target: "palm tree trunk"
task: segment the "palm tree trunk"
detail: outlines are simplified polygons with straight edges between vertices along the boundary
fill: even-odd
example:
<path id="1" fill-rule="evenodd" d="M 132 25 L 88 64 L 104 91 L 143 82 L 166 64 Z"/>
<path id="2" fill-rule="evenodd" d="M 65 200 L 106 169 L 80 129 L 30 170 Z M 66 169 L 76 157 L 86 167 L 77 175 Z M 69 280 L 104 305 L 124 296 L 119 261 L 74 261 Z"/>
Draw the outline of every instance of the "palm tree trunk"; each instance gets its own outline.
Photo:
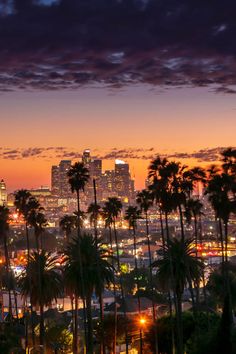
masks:
<path id="1" fill-rule="evenodd" d="M 24 314 L 25 322 L 24 320 L 25 326 L 25 352 L 27 353 L 29 342 L 28 324 L 28 312 L 27 303 L 27 299 L 26 297 L 24 304 Z"/>
<path id="2" fill-rule="evenodd" d="M 31 317 L 30 315 L 31 323 L 31 327 L 32 343 L 34 347 L 35 345 L 35 337 L 34 326 L 32 314 L 33 314 L 32 296 L 31 281 L 30 284 L 30 307 Z M 29 223 L 25 222 L 26 239 L 27 253 L 27 265 L 29 264 L 30 256 L 30 250 L 29 233 L 28 224 Z M 28 326 L 28 322 L 27 320 L 27 324 Z M 27 332 L 28 334 L 28 330 L 27 328 Z M 26 300 L 27 302 L 27 299 Z"/>
<path id="3" fill-rule="evenodd" d="M 40 353 L 44 353 L 44 340 L 45 336 L 44 319 L 44 306 L 41 301 L 40 306 L 40 347 L 41 345 L 40 349 Z"/>
<path id="4" fill-rule="evenodd" d="M 75 302 L 74 319 L 74 326 L 73 324 L 74 329 L 73 344 L 73 353 L 76 354 L 78 353 L 78 298 L 75 294 Z M 85 340 L 86 342 L 86 337 Z"/>
<path id="5" fill-rule="evenodd" d="M 15 306 L 15 312 L 17 320 L 19 320 L 18 309 L 18 305 L 17 294 L 15 289 L 13 289 L 14 300 Z"/>
<path id="6" fill-rule="evenodd" d="M 137 282 L 138 300 L 138 306 L 139 318 L 141 314 L 141 304 L 139 290 L 140 292 L 140 285 L 138 273 L 137 255 L 137 251 L 136 236 L 136 229 L 134 225 L 133 227 L 133 242 L 134 252 L 135 266 L 135 270 L 137 277 Z M 144 353 L 143 352 L 143 345 L 142 334 L 142 330 L 140 327 L 140 334 L 139 332 L 140 342 L 140 354 Z"/>
<path id="7" fill-rule="evenodd" d="M 114 259 L 112 256 L 112 260 L 113 276 L 114 280 L 113 291 L 115 304 L 114 319 L 114 332 L 113 349 L 113 354 L 115 354 L 116 350 L 117 334 L 117 309 L 116 300 L 117 300 L 116 291 L 115 274 Z M 109 233 L 110 251 L 110 252 L 113 257 L 113 249 L 112 234 L 112 230 L 110 224 L 109 227 Z"/>
<path id="8" fill-rule="evenodd" d="M 120 272 L 121 272 L 120 263 L 119 248 L 117 234 L 115 220 L 114 220 L 113 224 L 114 232 L 116 247 L 117 261 L 118 267 L 119 277 L 121 292 L 121 296 L 122 300 L 123 310 L 125 321 L 125 338 L 126 350 L 126 354 L 128 354 L 128 339 L 127 322 L 126 305 L 125 301 L 123 283 L 122 278 Z"/>
<path id="9" fill-rule="evenodd" d="M 161 231 L 162 245 L 164 248 L 165 244 L 165 239 L 164 230 L 163 223 L 162 212 L 160 208 L 160 219 Z"/>
<path id="10" fill-rule="evenodd" d="M 37 231 L 35 229 L 35 239 L 37 252 L 39 253 L 40 249 L 39 244 L 39 236 Z"/>
<path id="11" fill-rule="evenodd" d="M 100 313 L 101 333 L 101 341 L 100 352 L 103 354 L 105 354 L 104 332 L 104 309 L 103 298 L 102 289 L 100 289 L 99 299 L 100 309 Z M 94 229 L 96 248 L 96 259 L 98 271 L 98 274 L 100 282 L 101 282 L 101 272 L 100 265 L 98 261 L 98 239 L 97 220 L 97 212 L 94 221 Z M 94 177 L 93 180 L 94 200 L 94 204 L 96 208 L 97 206 L 97 198 L 96 185 L 96 181 Z"/>
<path id="12" fill-rule="evenodd" d="M 229 310 L 231 317 L 231 323 L 233 323 L 233 319 L 232 304 L 232 295 L 231 291 L 229 275 L 228 258 L 228 222 L 225 221 L 224 225 L 225 241 L 225 268 L 226 282 L 229 305 Z"/>
<path id="13" fill-rule="evenodd" d="M 158 340 L 157 335 L 156 316 L 155 306 L 154 295 L 153 277 L 152 270 L 152 266 L 151 268 L 152 262 L 151 249 L 150 244 L 149 231 L 148 214 L 146 210 L 145 214 L 146 230 L 146 234 L 148 247 L 149 265 L 150 283 L 152 296 L 152 313 L 153 321 L 155 329 L 154 331 L 155 339 L 155 350 L 154 354 L 158 354 Z"/>
<path id="14" fill-rule="evenodd" d="M 27 221 L 25 224 L 26 238 L 27 255 L 27 261 L 29 265 L 30 248 L 29 237 L 29 233 Z"/>
<path id="15" fill-rule="evenodd" d="M 75 346 L 74 344 L 75 340 L 74 325 L 74 320 L 75 316 L 74 315 L 74 306 L 73 295 L 70 296 L 71 304 L 71 331 L 73 335 L 73 341 L 72 346 L 74 351 Z"/>
<path id="16" fill-rule="evenodd" d="M 183 333 L 182 314 L 182 297 L 180 292 L 176 291 L 177 305 L 176 311 L 177 325 L 177 354 L 182 354 L 184 353 L 183 348 Z"/>
<path id="17" fill-rule="evenodd" d="M 175 344 L 174 325 L 174 321 L 173 317 L 172 304 L 170 290 L 168 293 L 169 305 L 169 309 L 171 324 L 171 330 L 172 346 L 172 350 L 173 354 L 175 353 Z M 169 246 L 170 240 L 169 229 L 168 214 L 169 213 L 165 212 L 165 222 L 166 230 L 167 246 Z M 174 277 L 173 266 L 172 257 L 170 257 L 170 261 L 171 279 L 171 288 L 174 289 L 175 285 L 175 281 Z M 177 313 L 177 301 L 175 292 L 173 290 L 174 302 L 176 311 Z"/>
<path id="18" fill-rule="evenodd" d="M 226 221 L 224 224 L 225 241 L 225 261 L 227 264 L 228 260 L 228 224 Z"/>
<path id="19" fill-rule="evenodd" d="M 40 245 L 42 251 L 43 248 L 43 241 L 42 230 L 40 233 Z"/>
<path id="20" fill-rule="evenodd" d="M 219 224 L 220 240 L 221 244 L 222 260 L 222 270 L 224 267 L 225 259 L 224 252 L 225 254 L 224 247 L 224 239 L 223 235 L 222 224 L 221 219 L 218 220 Z"/>
<path id="21" fill-rule="evenodd" d="M 92 316 L 91 299 L 91 294 L 87 294 L 86 299 L 87 312 L 88 328 L 88 341 L 87 354 L 93 354 L 93 333 Z"/>
<path id="22" fill-rule="evenodd" d="M 178 207 L 180 220 L 181 232 L 181 239 L 183 243 L 185 239 L 184 228 L 183 217 L 183 213 L 182 208 L 180 203 Z"/>
<path id="23" fill-rule="evenodd" d="M 79 242 L 78 246 L 79 264 L 80 269 L 81 287 L 81 295 L 83 303 L 83 320 L 84 324 L 85 338 L 86 348 L 88 347 L 87 332 L 87 317 L 86 313 L 85 294 L 85 286 L 84 277 L 83 273 L 84 273 L 82 260 L 81 253 L 81 247 L 80 243 L 81 237 L 80 215 L 80 194 L 79 190 L 76 191 L 77 197 L 77 201 L 78 221 L 78 238 Z"/>

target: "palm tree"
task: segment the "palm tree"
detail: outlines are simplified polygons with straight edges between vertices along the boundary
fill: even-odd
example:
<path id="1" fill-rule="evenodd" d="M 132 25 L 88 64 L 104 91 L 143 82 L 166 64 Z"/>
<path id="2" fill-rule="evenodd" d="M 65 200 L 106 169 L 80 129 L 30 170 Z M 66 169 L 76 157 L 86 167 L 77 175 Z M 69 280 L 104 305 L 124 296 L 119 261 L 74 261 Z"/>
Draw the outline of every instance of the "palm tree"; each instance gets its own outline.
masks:
<path id="1" fill-rule="evenodd" d="M 156 320 L 156 315 L 154 298 L 154 294 L 153 277 L 151 263 L 152 265 L 152 258 L 150 245 L 149 224 L 148 216 L 148 212 L 150 208 L 153 204 L 153 199 L 151 194 L 149 190 L 145 189 L 140 192 L 137 195 L 136 201 L 139 206 L 140 206 L 141 212 L 144 212 L 145 216 L 146 228 L 146 233 L 148 249 L 149 263 L 150 284 L 151 288 L 152 296 L 152 311 L 153 321 L 155 324 Z M 155 354 L 159 353 L 158 352 L 158 347 L 157 332 L 155 329 Z"/>
<path id="2" fill-rule="evenodd" d="M 82 191 L 84 192 L 86 184 L 89 182 L 89 171 L 82 162 L 78 162 L 71 166 L 71 167 L 69 171 L 68 172 L 68 181 L 71 187 L 71 189 L 72 193 L 76 192 L 77 198 L 77 205 L 78 219 L 80 216 L 80 210 L 81 212 L 80 205 L 80 192 Z M 78 224 L 78 233 L 80 233 L 80 221 Z"/>
<path id="3" fill-rule="evenodd" d="M 125 319 L 127 319 L 126 312 L 126 308 L 124 292 L 122 281 L 121 272 L 120 261 L 119 246 L 117 234 L 116 223 L 118 217 L 121 213 L 122 209 L 122 204 L 120 200 L 115 197 L 111 197 L 105 202 L 104 209 L 108 214 L 108 220 L 111 220 L 112 222 L 115 240 L 116 249 L 117 265 L 119 277 L 120 287 L 121 291 L 121 295 L 124 311 L 124 315 Z M 127 326 L 125 326 L 125 334 L 126 350 L 126 354 L 128 354 L 128 343 Z M 116 343 L 116 341 L 113 342 Z M 116 313 L 115 316 L 116 318 Z"/>
<path id="4" fill-rule="evenodd" d="M 109 205 L 105 205 L 102 209 L 101 213 L 102 217 L 105 222 L 105 228 L 109 228 L 109 244 L 110 242 L 109 248 L 110 246 L 109 255 L 113 256 L 113 248 L 112 233 L 112 229 L 113 219 L 112 210 L 109 209 Z M 113 353 L 115 353 L 116 349 L 117 328 L 117 316 L 116 297 L 117 299 L 116 292 L 116 286 L 114 281 L 113 290 L 115 302 L 115 306 L 114 323 L 114 330 L 113 349 Z M 114 257 L 113 258 L 112 256 L 113 277 L 115 281 L 115 276 Z M 101 331 L 102 337 L 103 339 L 104 337 L 104 331 Z M 104 320 L 103 322 L 103 329 L 104 327 Z"/>
<path id="5" fill-rule="evenodd" d="M 59 225 L 62 231 L 66 233 L 65 234 L 67 244 L 69 243 L 71 235 L 74 229 L 76 229 L 77 223 L 77 216 L 75 215 L 64 215 L 60 220 Z"/>
<path id="6" fill-rule="evenodd" d="M 2 240 L 4 248 L 5 262 L 5 266 L 7 274 L 8 284 L 10 281 L 10 262 L 8 248 L 8 240 L 9 224 L 10 218 L 9 214 L 9 210 L 8 208 L 4 206 L 0 206 L 0 239 Z M 10 321 L 12 318 L 12 307 L 11 294 L 11 290 L 9 286 L 8 287 L 9 307 L 9 315 Z"/>
<path id="7" fill-rule="evenodd" d="M 208 200 L 209 200 L 215 213 L 216 220 L 218 220 L 220 239 L 221 244 L 222 262 L 222 274 L 224 281 L 225 304 L 229 305 L 230 320 L 232 325 L 233 316 L 232 313 L 232 296 L 230 286 L 229 274 L 228 255 L 228 227 L 229 219 L 231 215 L 236 213 L 236 197 L 235 193 L 236 189 L 236 178 L 234 168 L 235 167 L 231 160 L 231 152 L 226 151 L 224 156 L 223 154 L 223 162 L 221 170 L 217 170 L 216 168 L 212 167 L 208 172 L 209 174 L 207 187 L 205 192 L 208 196 Z"/>
<path id="8" fill-rule="evenodd" d="M 141 313 L 140 292 L 139 294 L 140 288 L 138 272 L 137 255 L 137 245 L 136 236 L 137 220 L 141 218 L 141 212 L 138 208 L 133 206 L 129 206 L 126 210 L 124 219 L 129 222 L 129 229 L 133 231 L 133 242 L 134 252 L 135 268 L 135 272 L 137 277 L 137 281 L 138 301 L 138 305 L 139 317 Z M 143 350 L 142 335 L 142 331 L 140 327 L 140 354 L 142 354 Z"/>
<path id="9" fill-rule="evenodd" d="M 186 203 L 185 215 L 187 223 L 190 224 L 191 224 L 192 218 L 194 221 L 194 235 L 195 241 L 196 253 L 197 255 L 198 243 L 198 222 L 200 218 L 203 214 L 202 209 L 203 209 L 203 205 L 200 201 L 199 199 L 193 198 L 189 198 Z"/>
<path id="10" fill-rule="evenodd" d="M 223 170 L 227 175 L 228 173 L 232 174 L 236 172 L 236 149 L 230 148 L 228 148 L 221 153 L 222 157 L 222 166 Z"/>
<path id="11" fill-rule="evenodd" d="M 176 208 L 176 204 L 173 197 L 173 192 L 171 184 L 171 173 L 170 162 L 166 159 L 162 159 L 158 156 L 155 160 L 154 159 L 149 167 L 149 178 L 151 175 L 151 180 L 152 184 L 148 187 L 152 196 L 159 208 L 161 230 L 162 244 L 164 250 L 166 243 L 169 244 L 170 237 L 169 232 L 169 228 L 168 217 L 171 212 Z M 171 295 L 168 289 L 169 310 L 171 321 L 172 343 L 172 348 L 174 354 L 175 352 L 175 344 L 174 331 L 173 316 Z M 174 280 L 173 269 L 173 262 L 170 256 L 170 262 L 171 276 L 170 280 L 173 285 Z M 165 232 L 164 234 L 163 217 L 164 213 L 165 227 Z M 174 302 L 176 302 L 175 295 L 174 293 Z M 156 348 L 157 346 L 157 337 L 156 339 Z M 164 238 L 166 233 L 166 239 Z"/>
<path id="12" fill-rule="evenodd" d="M 113 246 L 112 237 L 112 233 L 113 217 L 110 210 L 109 209 L 109 205 L 108 207 L 107 205 L 102 208 L 101 215 L 105 224 L 105 228 L 108 228 L 109 230 L 109 240 L 110 246 L 109 244 L 110 250 L 110 254 L 113 254 Z"/>
<path id="13" fill-rule="evenodd" d="M 44 306 L 48 306 L 62 294 L 63 288 L 62 278 L 57 267 L 58 258 L 54 256 L 50 253 L 48 253 L 43 250 L 39 252 L 34 252 L 30 256 L 29 263 L 24 269 L 19 279 L 19 286 L 23 297 L 31 296 L 32 305 L 36 307 L 39 306 L 40 314 L 40 344 L 43 348 L 44 344 L 44 337 L 45 333 L 44 322 Z"/>
<path id="14" fill-rule="evenodd" d="M 150 191 L 146 189 L 145 189 L 140 192 L 137 195 L 136 201 L 137 203 L 140 207 L 141 212 L 144 212 L 145 216 L 146 228 L 146 233 L 148 248 L 149 261 L 149 265 L 151 266 L 152 260 L 150 245 L 149 227 L 148 212 L 150 208 L 153 204 L 153 200 Z"/>
<path id="15" fill-rule="evenodd" d="M 48 224 L 45 214 L 38 210 L 34 209 L 33 209 L 29 212 L 28 217 L 28 222 L 34 229 L 36 246 L 38 253 L 40 248 L 43 249 L 43 232 L 45 228 Z M 43 209 L 42 207 L 41 210 Z"/>
<path id="16" fill-rule="evenodd" d="M 97 237 L 97 224 L 98 218 L 100 214 L 101 208 L 101 206 L 94 202 L 95 203 L 91 203 L 88 207 L 87 212 L 90 216 L 89 218 L 91 226 L 95 227 L 94 228 L 95 238 Z"/>
<path id="17" fill-rule="evenodd" d="M 81 191 L 84 192 L 86 184 L 88 183 L 90 178 L 89 171 L 86 167 L 83 162 L 77 162 L 72 166 L 68 172 L 68 183 L 70 184 L 72 193 L 76 192 L 77 200 L 77 213 L 78 221 L 77 225 L 78 237 L 78 252 L 80 265 L 79 270 L 81 274 L 80 275 L 82 290 L 81 296 L 83 303 L 83 311 L 85 334 L 87 338 L 87 332 L 86 325 L 87 327 L 85 304 L 85 291 L 84 274 L 83 265 L 81 259 L 80 239 L 81 229 L 81 216 L 80 199 L 80 195 Z M 74 353 L 77 354 L 78 350 L 77 339 L 78 335 L 77 330 L 78 330 L 77 325 L 75 327 L 75 331 L 73 347 Z M 75 325 L 77 322 L 78 300 L 76 297 L 75 302 Z M 86 338 L 86 347 L 88 347 L 88 342 Z"/>
<path id="18" fill-rule="evenodd" d="M 101 207 L 97 203 L 97 195 L 96 180 L 97 179 L 93 178 L 93 186 L 94 198 L 94 202 L 90 204 L 87 211 L 90 215 L 90 225 L 94 227 L 94 232 L 96 247 L 98 247 L 98 219 L 100 212 Z M 99 294 L 100 313 L 100 317 L 101 331 L 102 339 L 100 345 L 100 352 L 104 354 L 105 354 L 104 332 L 104 308 L 103 295 L 102 290 Z M 99 263 L 97 260 L 99 274 L 100 274 Z"/>
<path id="19" fill-rule="evenodd" d="M 112 221 L 115 239 L 116 248 L 116 252 L 118 265 L 118 272 L 120 272 L 120 264 L 119 249 L 119 245 L 117 235 L 116 222 L 118 217 L 122 210 L 122 204 L 120 200 L 118 198 L 114 197 L 111 197 L 106 201 L 104 206 L 107 211 L 109 211 L 110 217 Z"/>
<path id="20" fill-rule="evenodd" d="M 65 282 L 67 289 L 74 294 L 75 298 L 81 297 L 84 293 L 86 300 L 86 308 L 88 324 L 88 340 L 87 353 L 92 354 L 93 352 L 93 328 L 92 323 L 91 300 L 94 290 L 98 296 L 104 289 L 105 285 L 109 285 L 113 280 L 113 271 L 112 266 L 108 261 L 106 253 L 100 244 L 96 245 L 96 239 L 91 235 L 85 234 L 74 239 L 68 246 L 65 253 Z M 81 273 L 80 268 L 82 263 L 83 270 L 87 270 L 83 272 L 85 288 L 82 290 Z M 78 252 L 80 246 L 82 258 L 80 259 Z M 77 324 L 75 320 L 75 328 Z"/>
<path id="21" fill-rule="evenodd" d="M 169 241 L 169 244 L 162 248 L 160 252 L 162 258 L 154 262 L 152 266 L 157 268 L 157 275 L 159 283 L 163 289 L 168 289 L 174 292 L 176 296 L 175 308 L 177 320 L 176 332 L 177 344 L 177 354 L 183 354 L 183 339 L 182 316 L 182 295 L 185 287 L 188 283 L 190 278 L 194 282 L 198 281 L 202 277 L 203 265 L 202 261 L 194 256 L 191 244 L 193 240 L 180 240 L 174 239 Z M 170 281 L 172 277 L 172 271 L 173 273 L 174 282 Z M 173 263 L 173 267 L 171 269 L 171 263 Z"/>
<path id="22" fill-rule="evenodd" d="M 166 191 L 168 187 L 168 175 L 166 174 L 168 165 L 169 165 L 169 161 L 165 158 L 162 159 L 159 155 L 151 163 L 148 169 L 148 178 L 150 182 L 149 189 L 152 198 L 155 202 L 159 209 L 160 221 L 161 228 L 162 244 L 164 247 L 165 243 L 164 231 L 163 222 L 163 218 L 161 205 L 160 194 L 162 191 Z"/>
<path id="23" fill-rule="evenodd" d="M 133 206 L 130 206 L 126 209 L 124 218 L 127 222 L 128 220 L 129 228 L 129 229 L 133 231 L 133 241 L 134 253 L 135 267 L 136 271 L 138 269 L 137 258 L 137 247 L 136 234 L 137 224 L 137 220 L 141 218 L 141 212 L 137 207 Z"/>
<path id="24" fill-rule="evenodd" d="M 28 226 L 27 219 L 29 210 L 28 205 L 29 199 L 31 196 L 30 192 L 24 189 L 20 189 L 22 190 L 19 190 L 14 194 L 15 200 L 14 204 L 17 210 L 22 215 L 23 215 L 25 223 L 26 239 L 27 255 L 29 259 L 29 257 L 30 248 L 29 241 Z"/>
<path id="25" fill-rule="evenodd" d="M 29 231 L 28 227 L 29 225 L 30 217 L 31 213 L 36 213 L 37 210 L 40 210 L 40 204 L 37 199 L 32 196 L 27 190 L 23 189 L 19 190 L 15 193 L 15 201 L 14 203 L 17 210 L 18 211 L 23 215 L 25 223 L 26 238 L 27 256 L 27 261 L 29 264 L 30 252 Z M 31 324 L 32 340 L 33 346 L 35 343 L 35 337 L 34 328 L 33 317 L 31 316 Z M 31 315 L 32 313 L 33 311 L 32 307 L 32 303 L 30 300 Z M 28 326 L 27 319 L 27 312 L 26 314 L 26 327 L 27 327 Z M 26 338 L 26 349 L 28 345 L 28 338 Z M 28 329 L 26 328 L 26 332 L 27 333 L 28 333 Z"/>

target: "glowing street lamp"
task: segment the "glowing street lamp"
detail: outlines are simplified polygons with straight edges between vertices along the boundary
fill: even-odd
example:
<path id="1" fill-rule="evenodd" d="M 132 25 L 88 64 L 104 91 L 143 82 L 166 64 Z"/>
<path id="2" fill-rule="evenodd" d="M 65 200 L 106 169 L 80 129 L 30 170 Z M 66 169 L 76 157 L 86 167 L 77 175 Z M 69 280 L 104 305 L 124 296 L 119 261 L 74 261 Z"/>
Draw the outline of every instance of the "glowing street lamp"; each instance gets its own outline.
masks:
<path id="1" fill-rule="evenodd" d="M 142 316 L 139 320 L 140 325 L 143 326 L 146 324 L 147 320 L 143 317 Z"/>

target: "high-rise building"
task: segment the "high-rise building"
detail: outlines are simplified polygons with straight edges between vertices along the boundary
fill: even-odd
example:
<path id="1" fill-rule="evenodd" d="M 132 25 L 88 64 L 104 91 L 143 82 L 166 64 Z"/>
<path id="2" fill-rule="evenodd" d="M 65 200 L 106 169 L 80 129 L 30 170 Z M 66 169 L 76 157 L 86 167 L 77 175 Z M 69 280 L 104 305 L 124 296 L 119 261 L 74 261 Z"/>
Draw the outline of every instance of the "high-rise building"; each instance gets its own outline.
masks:
<path id="1" fill-rule="evenodd" d="M 54 164 L 51 169 L 51 189 L 52 195 L 54 195 L 58 196 L 60 193 L 60 175 L 59 166 L 55 166 Z"/>
<path id="2" fill-rule="evenodd" d="M 71 167 L 71 161 L 69 160 L 62 160 L 59 164 L 58 166 L 52 166 L 51 173 L 51 188 L 52 194 L 57 196 L 64 197 L 68 197 L 71 195 L 71 191 L 70 186 L 68 182 L 68 172 Z"/>
<path id="3" fill-rule="evenodd" d="M 7 196 L 6 185 L 3 179 L 0 182 L 0 205 L 2 206 L 7 204 Z"/>
<path id="4" fill-rule="evenodd" d="M 81 193 L 81 203 L 86 207 L 92 202 L 94 202 L 94 189 L 93 180 L 96 180 L 96 194 L 98 203 L 103 200 L 113 196 L 119 197 L 123 202 L 130 203 L 135 199 L 134 190 L 134 182 L 130 175 L 129 164 L 120 160 L 115 161 L 115 170 L 106 170 L 103 174 L 102 169 L 102 159 L 95 159 L 91 158 L 90 149 L 85 149 L 82 156 L 82 161 L 88 169 L 90 177 L 88 182 L 85 187 L 85 193 Z M 68 181 L 68 172 L 71 167 L 71 160 L 62 160 L 58 166 L 52 166 L 51 173 L 51 186 L 52 196 L 69 199 L 73 198 Z"/>
<path id="5" fill-rule="evenodd" d="M 68 182 L 68 171 L 70 170 L 71 166 L 71 161 L 69 160 L 62 160 L 59 165 L 60 177 L 60 196 L 65 197 L 66 197 L 70 196 L 71 192 L 71 188 L 69 183 Z"/>
<path id="6" fill-rule="evenodd" d="M 90 162 L 89 171 L 90 169 L 90 174 L 92 178 L 101 178 L 102 172 L 102 160 L 100 159 L 95 159 Z"/>
<path id="7" fill-rule="evenodd" d="M 116 160 L 115 163 L 114 185 L 114 189 L 118 196 L 124 199 L 125 201 L 130 202 L 134 194 L 134 184 L 131 178 L 129 168 L 129 164 L 121 160 Z"/>
<path id="8" fill-rule="evenodd" d="M 106 170 L 102 175 L 101 181 L 102 195 L 102 199 L 107 199 L 112 196 L 117 196 L 117 195 L 114 188 L 115 174 L 114 170 Z"/>
<path id="9" fill-rule="evenodd" d="M 88 167 L 91 161 L 91 158 L 90 151 L 91 150 L 88 149 L 84 150 L 82 157 L 82 161 L 86 167 Z"/>

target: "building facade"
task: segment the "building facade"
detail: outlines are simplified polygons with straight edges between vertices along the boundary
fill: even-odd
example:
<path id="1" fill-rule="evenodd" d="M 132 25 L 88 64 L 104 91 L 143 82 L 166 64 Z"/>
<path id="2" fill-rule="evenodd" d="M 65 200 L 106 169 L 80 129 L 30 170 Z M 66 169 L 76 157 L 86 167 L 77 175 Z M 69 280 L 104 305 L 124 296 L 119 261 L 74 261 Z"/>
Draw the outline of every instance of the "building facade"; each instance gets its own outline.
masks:
<path id="1" fill-rule="evenodd" d="M 6 185 L 3 179 L 0 182 L 0 205 L 2 206 L 7 204 L 7 194 Z"/>

